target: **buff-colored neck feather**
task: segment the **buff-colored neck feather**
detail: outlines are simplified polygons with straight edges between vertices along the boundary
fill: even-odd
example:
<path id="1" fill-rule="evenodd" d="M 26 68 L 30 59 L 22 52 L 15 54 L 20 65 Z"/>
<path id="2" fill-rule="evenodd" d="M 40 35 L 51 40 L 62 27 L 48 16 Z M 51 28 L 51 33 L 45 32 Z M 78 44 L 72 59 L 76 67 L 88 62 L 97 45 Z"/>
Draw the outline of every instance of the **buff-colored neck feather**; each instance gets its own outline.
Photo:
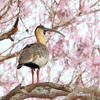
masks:
<path id="1" fill-rule="evenodd" d="M 38 42 L 44 45 L 46 45 L 46 38 L 44 34 L 42 29 L 36 29 L 35 33 L 37 41 Z"/>

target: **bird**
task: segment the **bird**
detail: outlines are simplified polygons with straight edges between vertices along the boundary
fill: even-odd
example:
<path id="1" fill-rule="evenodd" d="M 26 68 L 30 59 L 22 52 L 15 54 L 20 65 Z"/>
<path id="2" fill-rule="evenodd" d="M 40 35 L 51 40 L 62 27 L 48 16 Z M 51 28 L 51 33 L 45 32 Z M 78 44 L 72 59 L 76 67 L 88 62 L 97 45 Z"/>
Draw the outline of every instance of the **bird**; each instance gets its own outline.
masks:
<path id="1" fill-rule="evenodd" d="M 37 70 L 37 82 L 39 82 L 39 76 L 40 68 L 44 66 L 48 63 L 49 59 L 49 52 L 47 47 L 46 46 L 46 37 L 45 35 L 47 31 L 54 32 L 61 34 L 60 32 L 49 28 L 44 27 L 43 25 L 38 25 L 40 26 L 37 26 L 35 30 L 35 34 L 37 42 L 30 44 L 26 45 L 22 50 L 20 54 L 18 62 L 19 62 L 18 67 L 17 65 L 17 69 L 19 69 L 24 66 L 31 68 L 32 76 L 32 85 L 34 82 L 34 72 L 36 68 Z"/>

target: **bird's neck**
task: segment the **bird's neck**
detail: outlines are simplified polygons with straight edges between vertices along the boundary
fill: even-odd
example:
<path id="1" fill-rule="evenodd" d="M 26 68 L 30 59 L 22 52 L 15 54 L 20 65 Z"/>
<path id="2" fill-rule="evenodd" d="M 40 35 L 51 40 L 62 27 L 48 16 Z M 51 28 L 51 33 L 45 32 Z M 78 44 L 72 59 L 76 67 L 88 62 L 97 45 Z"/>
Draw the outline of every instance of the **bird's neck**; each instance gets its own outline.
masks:
<path id="1" fill-rule="evenodd" d="M 46 45 L 46 38 L 44 34 L 39 32 L 35 34 L 36 36 L 37 42 L 42 43 L 40 44 Z"/>
<path id="2" fill-rule="evenodd" d="M 45 45 L 46 45 L 46 41 L 44 41 L 44 40 L 39 38 L 39 40 L 37 37 L 37 42 L 42 44 Z"/>

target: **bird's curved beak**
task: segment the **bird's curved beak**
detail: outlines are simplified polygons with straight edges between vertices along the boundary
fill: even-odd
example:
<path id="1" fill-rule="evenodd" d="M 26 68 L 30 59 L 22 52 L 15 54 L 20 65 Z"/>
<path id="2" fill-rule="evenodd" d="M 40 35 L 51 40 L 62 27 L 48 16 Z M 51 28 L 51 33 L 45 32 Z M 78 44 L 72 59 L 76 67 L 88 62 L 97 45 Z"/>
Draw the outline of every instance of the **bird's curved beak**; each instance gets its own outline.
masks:
<path id="1" fill-rule="evenodd" d="M 48 32 L 46 31 L 55 32 L 65 37 L 62 33 L 53 29 L 47 28 L 44 27 L 44 33 Z"/>

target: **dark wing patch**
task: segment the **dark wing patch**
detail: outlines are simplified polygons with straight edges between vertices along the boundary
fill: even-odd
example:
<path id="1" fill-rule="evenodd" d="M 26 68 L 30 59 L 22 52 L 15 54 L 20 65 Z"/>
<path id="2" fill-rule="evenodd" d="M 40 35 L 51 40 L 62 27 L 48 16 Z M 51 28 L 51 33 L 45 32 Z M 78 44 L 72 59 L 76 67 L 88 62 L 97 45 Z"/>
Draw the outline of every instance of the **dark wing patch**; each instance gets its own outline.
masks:
<path id="1" fill-rule="evenodd" d="M 24 65 L 29 67 L 35 70 L 36 68 L 40 68 L 39 67 L 37 64 L 30 62 L 28 63 L 24 63 Z"/>

